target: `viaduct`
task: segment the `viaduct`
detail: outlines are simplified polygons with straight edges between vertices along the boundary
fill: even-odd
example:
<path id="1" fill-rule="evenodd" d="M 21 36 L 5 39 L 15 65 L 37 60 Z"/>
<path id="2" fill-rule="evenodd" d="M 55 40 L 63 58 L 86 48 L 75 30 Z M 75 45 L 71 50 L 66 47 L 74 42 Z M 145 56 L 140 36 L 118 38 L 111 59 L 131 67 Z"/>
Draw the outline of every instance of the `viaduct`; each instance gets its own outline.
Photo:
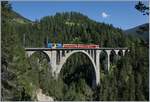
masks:
<path id="1" fill-rule="evenodd" d="M 126 53 L 130 52 L 129 51 L 128 48 L 91 48 L 93 49 L 85 48 L 25 48 L 25 50 L 29 58 L 33 53 L 37 52 L 41 52 L 44 53 L 47 57 L 49 61 L 52 68 L 52 75 L 57 78 L 57 77 L 59 74 L 63 66 L 67 60 L 70 56 L 76 53 L 82 53 L 87 56 L 90 60 L 93 66 L 95 74 L 95 77 L 92 84 L 95 83 L 95 85 L 101 84 L 100 83 L 100 54 L 102 51 L 106 52 L 107 56 L 107 69 L 109 72 L 110 64 L 110 55 L 113 50 L 116 56 L 118 56 L 118 52 L 121 52 L 123 57 Z"/>

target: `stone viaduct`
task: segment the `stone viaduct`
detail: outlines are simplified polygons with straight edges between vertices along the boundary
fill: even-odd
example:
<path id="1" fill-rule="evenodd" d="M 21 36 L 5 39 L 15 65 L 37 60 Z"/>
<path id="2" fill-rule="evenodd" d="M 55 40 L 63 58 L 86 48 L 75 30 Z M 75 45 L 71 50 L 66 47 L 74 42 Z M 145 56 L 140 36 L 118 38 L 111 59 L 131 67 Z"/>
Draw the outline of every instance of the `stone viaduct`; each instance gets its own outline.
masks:
<path id="1" fill-rule="evenodd" d="M 83 49 L 79 48 L 25 48 L 25 50 L 29 58 L 33 53 L 37 52 L 41 52 L 45 54 L 50 62 L 50 64 L 52 68 L 52 75 L 56 77 L 56 79 L 59 74 L 63 66 L 67 60 L 70 56 L 76 53 L 82 53 L 88 57 L 93 65 L 94 70 L 95 74 L 95 80 L 93 80 L 93 83 L 97 84 L 96 85 L 100 84 L 100 53 L 103 51 L 105 51 L 107 55 L 107 69 L 109 72 L 110 64 L 110 55 L 113 50 L 117 57 L 118 56 L 118 52 L 121 52 L 123 57 L 129 50 L 127 49 L 129 48 L 95 48 L 91 49 L 87 48 L 81 48 Z"/>

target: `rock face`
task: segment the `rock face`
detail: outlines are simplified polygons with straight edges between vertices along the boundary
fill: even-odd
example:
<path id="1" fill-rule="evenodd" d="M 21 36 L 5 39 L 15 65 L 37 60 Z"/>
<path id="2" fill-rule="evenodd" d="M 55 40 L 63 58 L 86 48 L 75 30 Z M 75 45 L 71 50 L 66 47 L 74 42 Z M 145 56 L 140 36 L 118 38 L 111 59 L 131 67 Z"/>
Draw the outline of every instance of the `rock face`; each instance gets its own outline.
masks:
<path id="1" fill-rule="evenodd" d="M 37 101 L 54 101 L 54 99 L 52 97 L 48 96 L 46 96 L 46 95 L 42 93 L 42 89 L 38 89 L 36 94 L 37 96 Z"/>

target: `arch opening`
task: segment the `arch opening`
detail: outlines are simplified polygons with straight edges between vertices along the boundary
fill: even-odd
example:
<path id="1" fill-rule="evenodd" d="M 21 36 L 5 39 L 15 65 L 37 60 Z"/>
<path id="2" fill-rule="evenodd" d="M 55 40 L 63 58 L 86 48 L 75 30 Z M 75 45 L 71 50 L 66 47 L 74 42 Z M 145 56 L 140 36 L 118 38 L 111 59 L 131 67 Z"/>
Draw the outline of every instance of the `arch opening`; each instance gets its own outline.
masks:
<path id="1" fill-rule="evenodd" d="M 117 59 L 118 55 L 113 49 L 110 54 L 110 63 L 113 65 L 117 63 Z"/>
<path id="2" fill-rule="evenodd" d="M 42 58 L 42 59 L 46 58 L 48 62 L 50 62 L 50 58 L 49 57 L 45 52 L 41 51 L 38 51 L 34 52 L 31 56 L 30 54 L 30 58 L 34 57 L 38 58 Z"/>
<path id="3" fill-rule="evenodd" d="M 32 69 L 30 70 L 34 72 L 35 72 L 36 75 L 35 75 L 37 79 L 37 84 L 39 87 L 39 88 L 43 89 L 46 82 L 45 80 L 44 82 L 46 76 L 46 78 L 52 78 L 52 74 L 49 73 L 52 73 L 52 68 L 50 64 L 50 59 L 48 55 L 44 52 L 40 51 L 37 51 L 35 52 L 30 56 L 29 61 Z"/>
<path id="4" fill-rule="evenodd" d="M 89 57 L 88 53 L 82 52 L 78 51 L 80 52 L 73 52 L 67 57 L 65 62 L 62 66 L 61 70 L 60 71 L 60 75 L 63 79 L 66 84 L 69 85 L 74 82 L 79 83 L 77 82 L 81 79 L 85 79 L 86 84 L 90 86 L 91 87 L 93 87 L 95 83 L 96 86 L 96 73 L 94 59 L 93 59 L 90 57 Z"/>
<path id="5" fill-rule="evenodd" d="M 101 72 L 105 74 L 107 73 L 107 52 L 104 50 L 102 50 L 100 54 L 100 64 L 101 62 L 100 67 L 101 68 L 100 71 Z"/>
<path id="6" fill-rule="evenodd" d="M 29 57 L 30 62 L 30 66 L 31 65 L 34 67 L 42 69 L 43 68 L 48 68 L 51 73 L 52 67 L 50 63 L 50 58 L 49 57 L 45 52 L 41 51 L 37 51 L 35 52 Z M 36 66 L 35 67 L 35 65 L 36 65 Z"/>

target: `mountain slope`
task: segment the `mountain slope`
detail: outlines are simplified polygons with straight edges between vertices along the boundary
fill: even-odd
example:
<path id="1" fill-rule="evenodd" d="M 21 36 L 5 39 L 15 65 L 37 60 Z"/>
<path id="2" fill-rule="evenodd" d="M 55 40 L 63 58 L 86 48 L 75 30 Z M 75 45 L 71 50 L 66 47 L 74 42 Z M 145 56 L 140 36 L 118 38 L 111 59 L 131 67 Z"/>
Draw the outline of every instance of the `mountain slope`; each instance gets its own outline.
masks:
<path id="1" fill-rule="evenodd" d="M 76 12 L 64 12 L 62 13 L 56 13 L 56 15 L 52 16 L 48 16 L 41 19 L 40 20 L 38 24 L 39 24 L 39 29 L 41 29 L 45 31 L 45 34 L 43 34 L 43 37 L 46 37 L 47 35 L 51 42 L 55 42 L 70 43 L 75 43 L 73 39 L 77 38 L 81 40 L 77 43 L 93 43 L 98 44 L 102 46 L 108 47 L 119 46 L 124 46 L 124 41 L 121 41 L 123 40 L 124 35 L 121 29 L 116 28 L 111 25 L 103 23 L 97 22 L 80 13 Z M 119 40 L 119 39 L 123 39 L 121 40 Z"/>
<path id="2" fill-rule="evenodd" d="M 49 16 L 42 19 L 38 21 L 33 24 L 28 24 L 17 22 L 16 21 L 17 16 L 11 11 L 2 10 L 6 18 L 3 18 L 2 27 L 2 69 L 2 101 L 10 100 L 19 101 L 27 101 L 31 100 L 34 101 L 36 100 L 35 93 L 39 88 L 43 90 L 43 94 L 47 96 L 52 96 L 55 100 L 59 101 L 64 100 L 68 101 L 73 100 L 100 101 L 118 101 L 122 100 L 126 101 L 133 100 L 131 101 L 140 100 L 149 100 L 149 95 L 148 88 L 149 90 L 148 78 L 149 74 L 148 73 L 148 49 L 146 48 L 138 42 L 133 39 L 135 38 L 129 39 L 124 35 L 122 30 L 115 28 L 111 25 L 100 23 L 93 21 L 86 17 L 81 14 L 74 12 L 70 13 L 58 13 L 54 16 Z M 117 61 L 112 62 L 111 66 L 109 73 L 105 72 L 105 68 L 106 62 L 102 59 L 106 59 L 107 54 L 104 56 L 100 55 L 101 66 L 100 73 L 101 85 L 94 89 L 91 89 L 90 84 L 94 75 L 93 66 L 90 62 L 91 62 L 84 54 L 78 53 L 70 57 L 64 65 L 59 76 L 58 81 L 54 79 L 51 74 L 51 68 L 48 63 L 44 55 L 39 52 L 29 58 L 28 59 L 24 51 L 24 47 L 42 47 L 44 42 L 45 37 L 46 38 L 50 39 L 51 42 L 72 43 L 90 43 L 99 44 L 105 47 L 130 47 L 130 53 L 126 55 Z M 22 42 L 23 40 L 23 34 L 25 37 L 26 46 L 23 46 Z M 136 47 L 140 44 L 140 48 Z M 12 19 L 16 19 L 13 22 Z"/>
<path id="3" fill-rule="evenodd" d="M 15 21 L 19 23 L 26 24 L 24 23 L 29 23 L 33 22 L 28 19 L 22 16 L 16 12 L 14 11 L 12 11 L 12 13 L 14 17 L 12 18 L 14 18 L 13 21 Z"/>
<path id="4" fill-rule="evenodd" d="M 125 31 L 125 34 L 130 35 L 136 37 L 142 38 L 144 40 L 148 42 L 149 38 L 149 24 L 147 23 L 140 25 L 132 28 Z"/>
<path id="5" fill-rule="evenodd" d="M 30 23 L 32 22 L 28 19 L 24 17 L 18 13 L 10 9 L 4 8 L 2 6 L 2 20 L 5 19 L 9 20 L 11 22 L 23 24 Z"/>

